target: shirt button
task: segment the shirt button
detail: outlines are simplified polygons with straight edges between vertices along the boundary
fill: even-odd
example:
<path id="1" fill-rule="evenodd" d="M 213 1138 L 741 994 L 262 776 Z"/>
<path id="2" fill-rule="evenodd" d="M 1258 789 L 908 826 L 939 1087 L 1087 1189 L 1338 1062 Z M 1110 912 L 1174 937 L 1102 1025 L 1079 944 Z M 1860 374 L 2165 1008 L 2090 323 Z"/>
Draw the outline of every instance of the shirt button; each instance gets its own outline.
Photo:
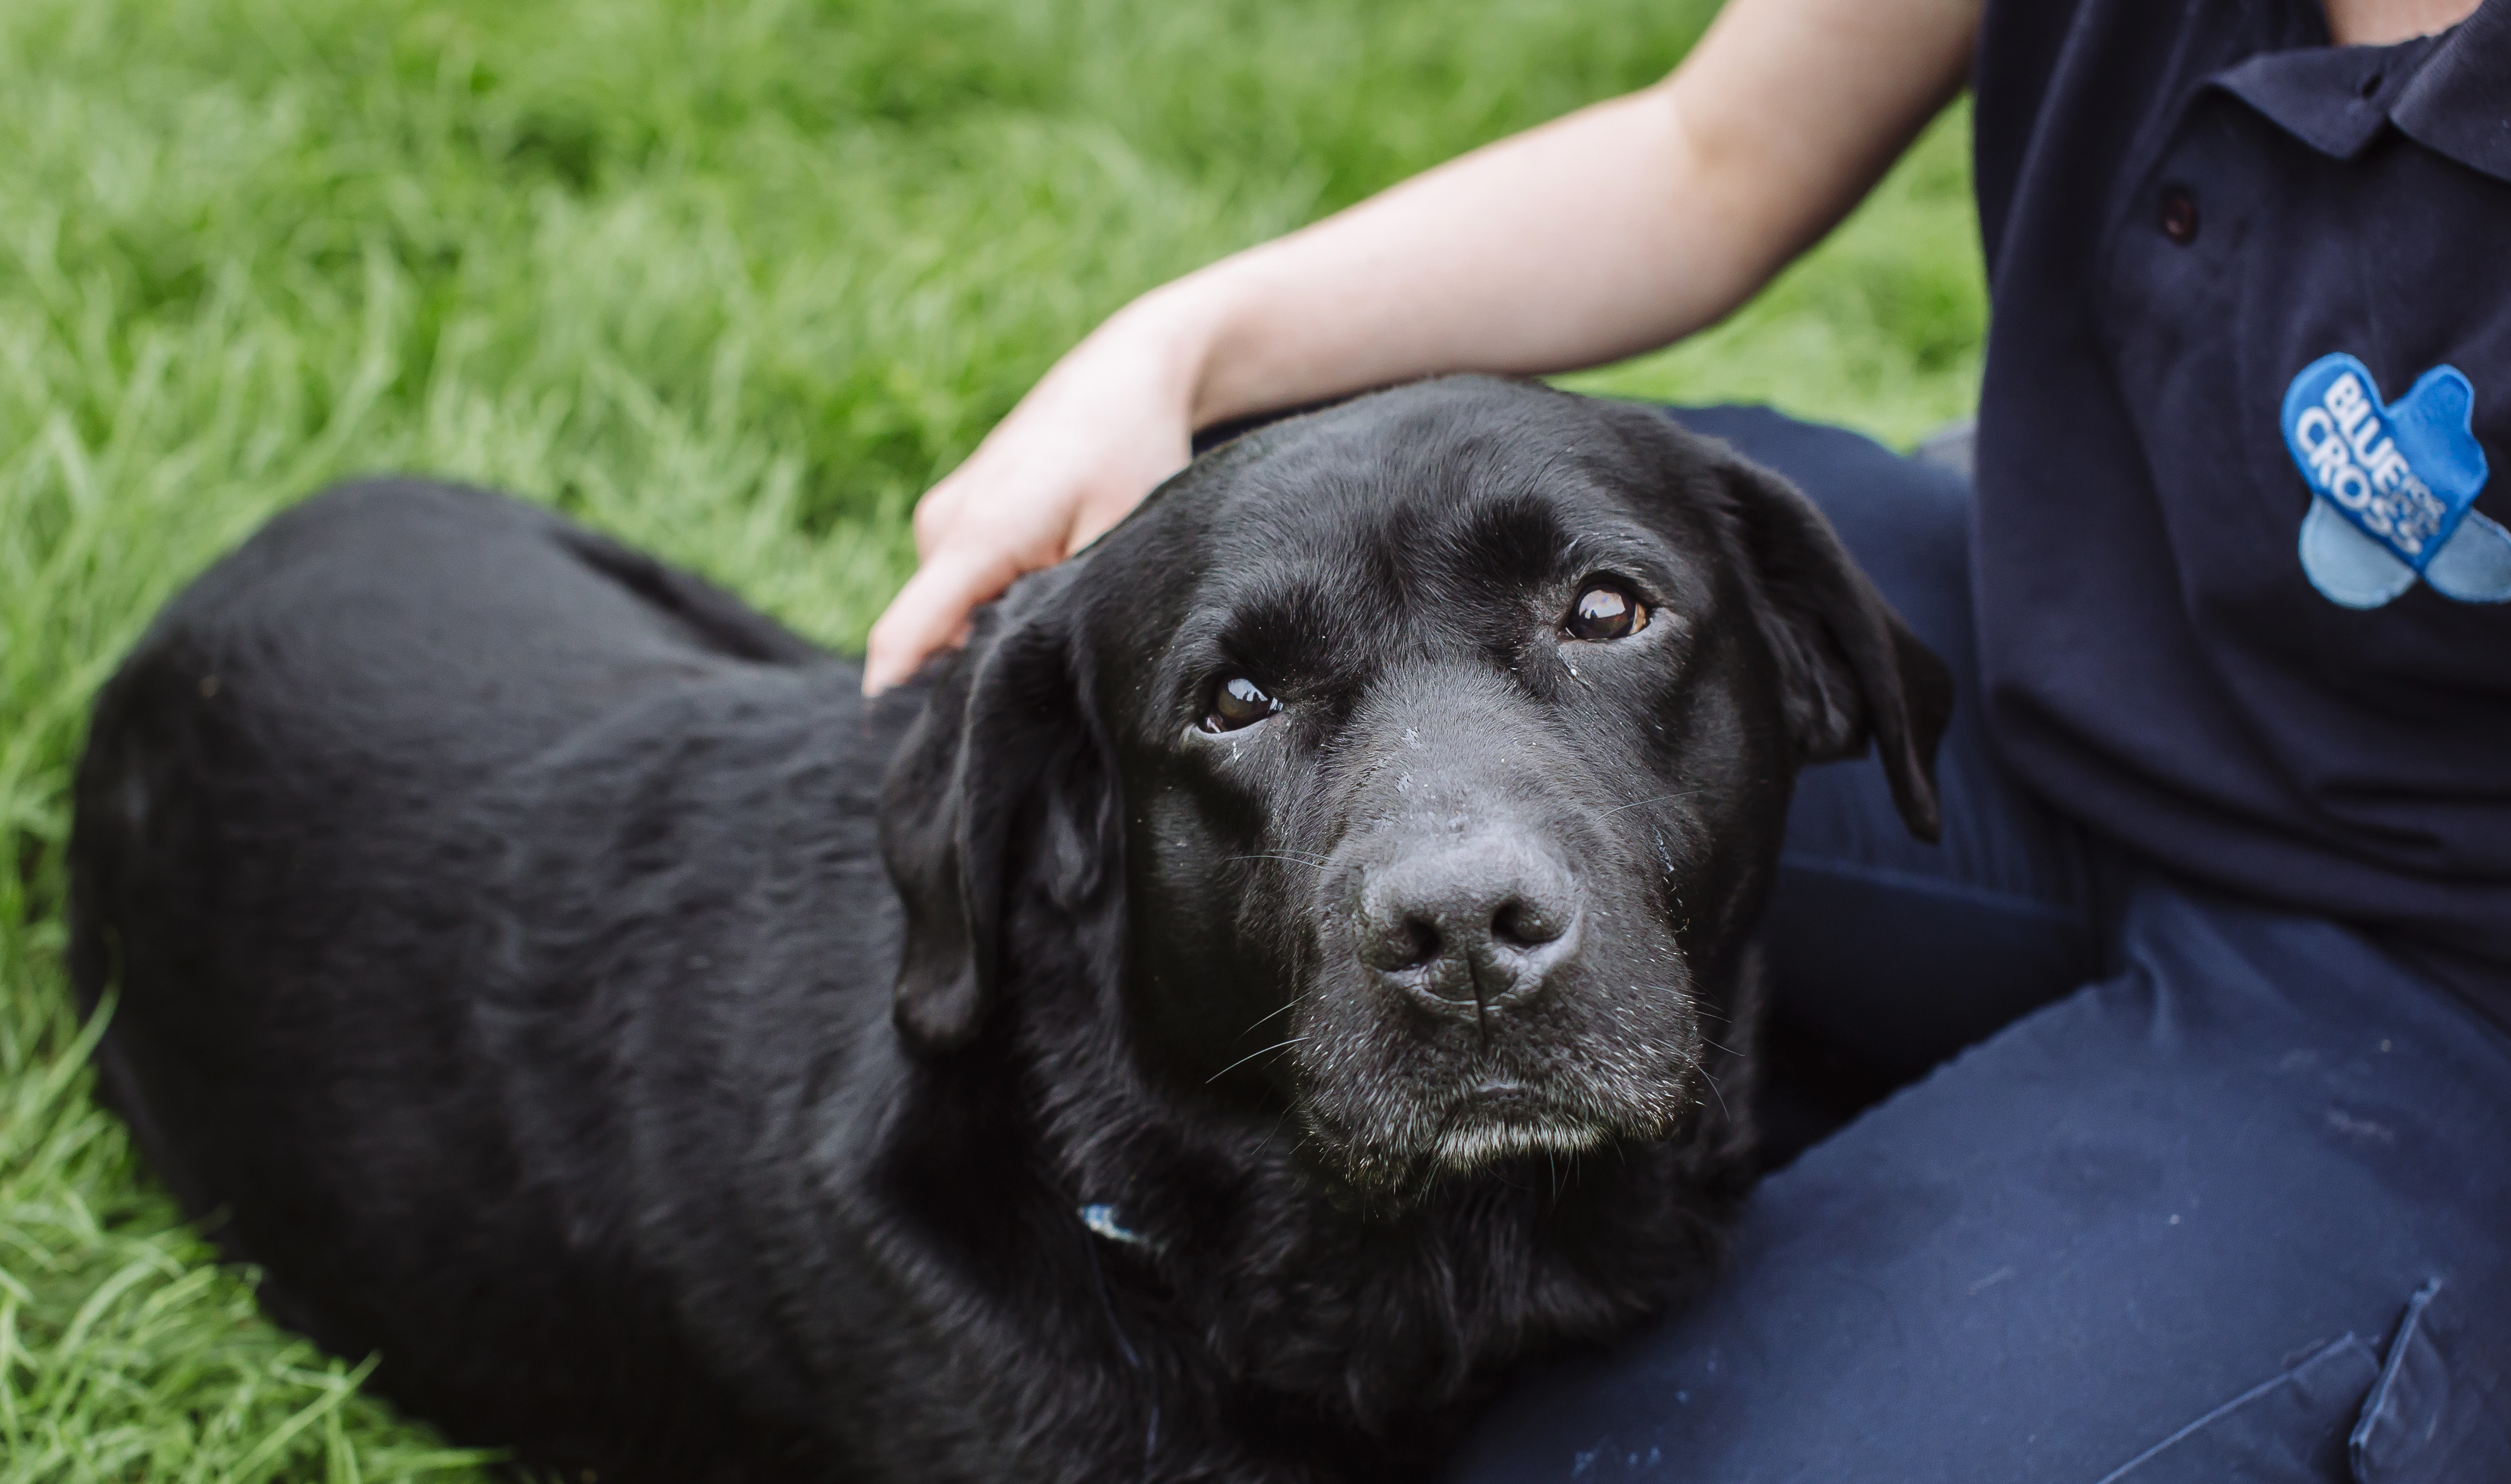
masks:
<path id="1" fill-rule="evenodd" d="M 2193 242 L 2199 230 L 2199 213 L 2194 196 L 2184 187 L 2171 186 L 2162 193 L 2158 224 L 2165 236 L 2176 245 L 2184 247 Z"/>

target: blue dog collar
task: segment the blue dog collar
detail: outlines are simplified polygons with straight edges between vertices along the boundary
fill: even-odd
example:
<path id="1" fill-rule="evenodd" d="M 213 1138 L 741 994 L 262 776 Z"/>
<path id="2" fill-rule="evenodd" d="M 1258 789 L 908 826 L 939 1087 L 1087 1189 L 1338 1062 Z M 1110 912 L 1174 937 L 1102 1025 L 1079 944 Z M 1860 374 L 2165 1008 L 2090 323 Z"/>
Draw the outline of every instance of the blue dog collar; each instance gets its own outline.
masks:
<path id="1" fill-rule="evenodd" d="M 1090 1232 L 1102 1238 L 1123 1245 L 1134 1246 L 1156 1252 L 1162 1250 L 1162 1244 L 1125 1225 L 1124 1220 L 1114 1205 L 1105 1203 L 1089 1203 L 1078 1207 L 1078 1217 Z"/>

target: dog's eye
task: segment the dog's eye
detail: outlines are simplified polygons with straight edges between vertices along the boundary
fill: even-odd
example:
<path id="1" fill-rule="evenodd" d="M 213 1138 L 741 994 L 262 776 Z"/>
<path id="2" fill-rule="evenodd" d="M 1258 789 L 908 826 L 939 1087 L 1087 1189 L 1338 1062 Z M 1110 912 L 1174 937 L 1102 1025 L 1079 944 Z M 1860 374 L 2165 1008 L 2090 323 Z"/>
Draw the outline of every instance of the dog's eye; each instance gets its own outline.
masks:
<path id="1" fill-rule="evenodd" d="M 1223 681 L 1215 692 L 1211 709 L 1202 721 L 1203 730 L 1216 733 L 1237 730 L 1262 720 L 1281 709 L 1281 704 L 1243 675 Z"/>
<path id="2" fill-rule="evenodd" d="M 1642 630 L 1649 621 L 1646 607 L 1619 583 L 1598 581 L 1589 583 L 1580 592 L 1564 627 L 1570 637 L 1587 641 L 1606 641 L 1623 638 Z"/>

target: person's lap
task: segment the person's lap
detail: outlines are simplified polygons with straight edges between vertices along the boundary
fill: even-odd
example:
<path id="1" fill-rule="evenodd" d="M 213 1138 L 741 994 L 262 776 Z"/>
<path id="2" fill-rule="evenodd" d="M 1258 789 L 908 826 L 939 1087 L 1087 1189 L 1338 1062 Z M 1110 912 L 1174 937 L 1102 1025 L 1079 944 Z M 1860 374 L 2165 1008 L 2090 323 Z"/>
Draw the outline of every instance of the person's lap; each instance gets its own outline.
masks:
<path id="1" fill-rule="evenodd" d="M 2344 928 L 2204 894 L 2098 846 L 2000 773 L 1978 721 L 1960 482 L 1854 437 L 1740 408 L 1681 415 L 1794 478 L 1824 507 L 1895 606 L 1956 669 L 1962 706 L 1939 759 L 1948 825 L 1941 848 L 1907 840 L 1871 763 L 1811 769 L 1799 788 L 1769 934 L 1783 1017 L 1891 1081 L 1988 1037 L 1767 1179 L 1738 1226 L 1731 1268 L 1706 1301 L 1606 1354 L 1568 1361 L 1518 1388 L 1469 1445 L 1458 1478 L 1861 1479 L 2343 1479 L 2511 1477 L 2511 1038 Z"/>

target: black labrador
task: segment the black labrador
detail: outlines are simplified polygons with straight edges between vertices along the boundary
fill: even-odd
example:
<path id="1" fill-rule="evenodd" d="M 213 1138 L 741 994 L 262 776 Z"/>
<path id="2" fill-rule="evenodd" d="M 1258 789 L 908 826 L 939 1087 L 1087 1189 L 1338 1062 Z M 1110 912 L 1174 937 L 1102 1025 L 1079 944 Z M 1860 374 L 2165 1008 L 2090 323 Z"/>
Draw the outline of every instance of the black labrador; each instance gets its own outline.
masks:
<path id="1" fill-rule="evenodd" d="M 415 480 L 362 482 L 285 514 L 173 602 L 101 696 L 76 788 L 74 973 L 91 1005 L 113 992 L 103 1079 L 157 1168 L 236 1257 L 259 1265 L 269 1312 L 342 1355 L 381 1354 L 380 1387 L 446 1430 L 578 1479 L 1378 1480 L 1426 1474 L 1465 1407 L 1516 1359 L 1623 1330 L 1711 1273 L 1719 1220 L 1749 1184 L 1756 998 L 1751 947 L 1796 766 L 1876 745 L 1911 828 L 1935 830 L 1931 767 L 1950 686 L 1796 492 L 1650 410 L 1470 377 L 1406 387 L 1261 428 L 1203 457 L 1077 559 L 1021 582 L 927 685 L 867 706 L 858 673 L 710 587 L 527 504 Z"/>

